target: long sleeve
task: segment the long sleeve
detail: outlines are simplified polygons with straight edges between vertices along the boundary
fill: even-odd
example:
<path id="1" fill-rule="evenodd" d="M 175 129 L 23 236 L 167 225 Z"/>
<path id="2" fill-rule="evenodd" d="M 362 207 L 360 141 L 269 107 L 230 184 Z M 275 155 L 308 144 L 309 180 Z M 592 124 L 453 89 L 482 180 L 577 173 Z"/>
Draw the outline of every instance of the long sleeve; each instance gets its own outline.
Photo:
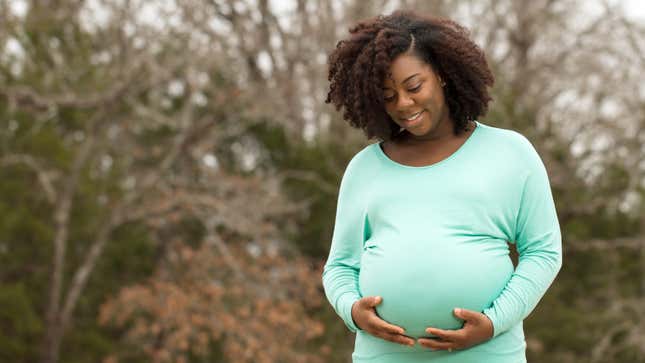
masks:
<path id="1" fill-rule="evenodd" d="M 322 274 L 322 280 L 326 296 L 333 308 L 346 324 L 350 331 L 355 332 L 359 329 L 355 324 L 351 315 L 351 308 L 354 302 L 361 298 L 358 285 L 358 279 L 360 268 L 360 262 L 363 243 L 367 237 L 368 230 L 364 205 L 365 201 L 364 195 L 366 185 L 361 184 L 360 179 L 361 175 L 355 157 L 349 164 L 346 169 L 341 182 L 338 199 L 335 222 L 330 252 Z"/>
<path id="2" fill-rule="evenodd" d="M 546 169 L 539 156 L 528 140 L 524 139 L 528 150 L 526 164 L 529 168 L 524 181 L 524 185 L 516 222 L 515 239 L 519 256 L 519 261 L 515 271 L 500 295 L 493 302 L 491 306 L 482 312 L 492 320 L 494 328 L 494 336 L 501 334 L 528 316 L 535 307 L 555 278 L 562 265 L 562 246 L 560 229 Z"/>

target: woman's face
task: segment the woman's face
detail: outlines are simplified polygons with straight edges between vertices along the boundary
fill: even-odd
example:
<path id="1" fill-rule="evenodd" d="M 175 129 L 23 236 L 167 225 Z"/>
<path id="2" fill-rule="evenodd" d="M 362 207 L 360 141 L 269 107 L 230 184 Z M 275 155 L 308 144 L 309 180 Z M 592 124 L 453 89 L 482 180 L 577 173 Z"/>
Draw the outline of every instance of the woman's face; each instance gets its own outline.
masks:
<path id="1" fill-rule="evenodd" d="M 410 133 L 412 138 L 425 139 L 432 139 L 452 130 L 452 124 L 449 119 L 448 107 L 445 102 L 442 86 L 442 81 L 429 65 L 414 55 L 405 53 L 397 57 L 390 66 L 391 79 L 387 77 L 384 82 L 384 100 L 386 111 L 393 121 Z"/>

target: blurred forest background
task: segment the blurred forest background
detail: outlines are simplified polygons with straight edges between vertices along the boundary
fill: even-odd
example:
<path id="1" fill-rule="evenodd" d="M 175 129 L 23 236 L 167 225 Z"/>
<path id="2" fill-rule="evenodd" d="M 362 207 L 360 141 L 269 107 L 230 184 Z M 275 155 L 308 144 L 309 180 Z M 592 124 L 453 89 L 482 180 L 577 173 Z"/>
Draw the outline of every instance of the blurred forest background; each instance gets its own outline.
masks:
<path id="1" fill-rule="evenodd" d="M 320 277 L 331 239 L 339 180 L 350 157 L 371 141 L 343 122 L 338 112 L 324 102 L 327 90 L 327 55 L 355 21 L 404 7 L 450 17 L 469 27 L 475 40 L 484 48 L 496 78 L 494 102 L 482 123 L 520 131 L 534 143 L 548 168 L 564 236 L 564 265 L 556 281 L 525 324 L 529 362 L 645 362 L 645 20 L 627 15 L 620 2 L 571 0 L 373 1 L 345 0 L 0 0 L 0 362 L 349 362 L 354 338 L 324 299 Z"/>

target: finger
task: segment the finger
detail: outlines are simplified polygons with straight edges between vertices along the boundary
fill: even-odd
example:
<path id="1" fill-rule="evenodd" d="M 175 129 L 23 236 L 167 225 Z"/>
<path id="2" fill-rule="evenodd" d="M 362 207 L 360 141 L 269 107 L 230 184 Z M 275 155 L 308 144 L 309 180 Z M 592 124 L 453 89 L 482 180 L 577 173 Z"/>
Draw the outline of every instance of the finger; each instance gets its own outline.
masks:
<path id="1" fill-rule="evenodd" d="M 368 296 L 370 297 L 365 297 L 361 298 L 358 302 L 359 307 L 363 310 L 370 310 L 375 311 L 374 307 L 380 303 L 382 299 L 383 298 L 381 298 L 377 296 Z"/>
<path id="2" fill-rule="evenodd" d="M 418 341 L 421 346 L 435 350 L 439 350 L 456 349 L 456 345 L 452 342 L 448 342 L 434 339 L 420 338 L 419 337 Z"/>
<path id="3" fill-rule="evenodd" d="M 463 329 L 457 330 L 445 330 L 434 328 L 427 328 L 426 331 L 428 333 L 437 336 L 443 340 L 446 341 L 455 341 L 460 339 L 461 337 L 461 330 Z"/>
<path id="4" fill-rule="evenodd" d="M 394 334 L 398 334 L 400 335 L 405 333 L 404 329 L 395 325 L 388 323 L 385 321 L 381 319 L 375 314 L 375 316 L 372 322 L 373 324 L 374 329 L 377 330 L 387 333 Z"/>
<path id="5" fill-rule="evenodd" d="M 374 307 L 381 303 L 382 299 L 380 296 L 368 296 L 370 297 L 365 297 L 360 300 L 361 306 L 361 307 L 370 308 Z"/>
<path id="6" fill-rule="evenodd" d="M 378 336 L 388 341 L 408 346 L 412 346 L 415 344 L 415 340 L 411 338 L 398 334 L 384 333 L 380 333 Z"/>
<path id="7" fill-rule="evenodd" d="M 388 323 L 380 318 L 374 310 L 373 314 L 373 318 L 368 322 L 372 327 L 373 329 L 395 334 L 404 334 L 405 330 L 402 328 Z M 382 302 L 382 298 L 379 296 L 374 296 L 366 299 L 367 306 L 372 307 L 376 306 Z"/>
<path id="8" fill-rule="evenodd" d="M 483 317 L 482 313 L 466 309 L 460 308 L 455 308 L 453 314 L 458 318 L 467 321 L 479 321 Z"/>

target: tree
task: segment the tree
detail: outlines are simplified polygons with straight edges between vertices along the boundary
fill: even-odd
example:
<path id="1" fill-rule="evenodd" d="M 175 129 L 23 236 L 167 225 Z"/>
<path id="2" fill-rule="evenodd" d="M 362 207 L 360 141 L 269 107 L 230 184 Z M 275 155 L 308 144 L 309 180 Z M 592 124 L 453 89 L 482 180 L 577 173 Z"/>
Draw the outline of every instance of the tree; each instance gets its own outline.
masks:
<path id="1" fill-rule="evenodd" d="M 209 212 L 215 227 L 239 232 L 257 239 L 267 238 L 265 220 L 295 213 L 302 207 L 287 201 L 275 202 L 280 195 L 279 186 L 270 181 L 248 183 L 241 170 L 225 171 L 240 167 L 239 160 L 226 160 L 226 152 L 215 154 L 219 147 L 226 148 L 222 140 L 235 139 L 254 122 L 244 108 L 248 106 L 233 82 L 220 72 L 219 61 L 190 27 L 170 21 L 161 28 L 139 17 L 146 2 L 119 3 L 101 2 L 108 20 L 105 24 L 85 22 L 89 10 L 83 2 L 61 2 L 53 14 L 47 2 L 33 1 L 24 17 L 3 11 L 4 39 L 18 45 L 23 54 L 8 59 L 2 65 L 1 110 L 9 120 L 20 119 L 17 133 L 5 136 L 6 146 L 0 161 L 3 166 L 27 168 L 44 195 L 44 205 L 51 213 L 53 255 L 48 286 L 49 295 L 46 305 L 45 330 L 41 362 L 55 362 L 59 359 L 62 339 L 73 322 L 73 313 L 117 228 L 136 221 L 158 229 L 186 205 Z M 43 130 L 58 139 L 56 155 L 48 153 L 33 135 Z M 73 234 L 81 220 L 93 226 L 89 241 L 76 241 Z M 183 16 L 190 16 L 190 7 L 170 8 L 160 5 L 152 10 L 168 15 L 176 10 L 184 10 Z M 81 216 L 83 205 L 91 205 L 96 215 Z M 82 252 L 79 258 L 71 258 L 70 246 Z M 242 190 L 247 194 L 233 198 Z"/>

